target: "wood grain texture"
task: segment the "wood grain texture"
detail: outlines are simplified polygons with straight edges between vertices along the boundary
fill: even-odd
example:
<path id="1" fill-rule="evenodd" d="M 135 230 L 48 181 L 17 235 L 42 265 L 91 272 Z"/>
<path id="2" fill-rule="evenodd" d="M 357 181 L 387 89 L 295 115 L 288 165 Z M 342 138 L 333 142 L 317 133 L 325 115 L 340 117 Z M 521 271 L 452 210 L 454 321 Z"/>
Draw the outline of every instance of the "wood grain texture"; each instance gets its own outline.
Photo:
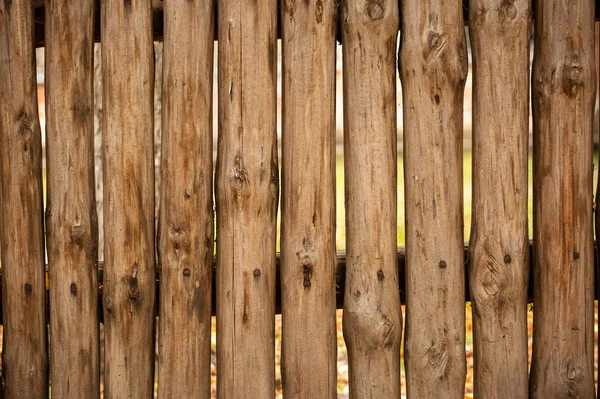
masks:
<path id="1" fill-rule="evenodd" d="M 595 55 L 596 69 L 595 73 L 596 79 L 596 100 L 598 100 L 600 93 L 600 22 L 595 21 Z M 595 230 L 595 237 L 600 237 L 600 212 L 598 209 L 598 205 L 600 201 L 600 192 L 598 188 L 600 185 L 597 184 L 595 201 L 594 206 Z M 596 242 L 594 242 L 594 251 L 593 249 L 595 271 L 594 275 L 595 279 L 595 298 L 600 286 L 600 274 L 598 258 L 598 250 Z M 600 126 L 600 112 L 594 114 L 599 116 L 598 120 L 593 122 L 595 126 Z M 600 395 L 600 384 L 596 384 L 597 396 Z M 600 8 L 600 7 L 596 7 L 597 12 Z M 600 173 L 597 178 L 600 180 Z M 592 138 L 595 142 L 596 137 Z M 600 349 L 596 349 L 596 351 L 600 351 Z M 594 129 L 594 135 L 596 130 Z M 596 325 L 600 326 L 600 324 Z"/>
<path id="2" fill-rule="evenodd" d="M 465 381 L 465 281 L 463 249 L 463 208 L 462 141 L 463 95 L 467 69 L 467 56 L 462 18 L 462 4 L 460 0 L 405 0 L 402 4 L 402 41 L 399 62 L 403 93 L 404 133 L 404 167 L 406 222 L 406 250 L 407 254 L 405 356 L 408 398 L 463 398 Z"/>
<path id="3" fill-rule="evenodd" d="M 592 215 L 593 123 L 595 92 L 594 33 L 594 0 L 574 2 L 536 1 L 537 9 L 532 84 L 534 151 L 534 315 L 533 353 L 530 382 L 530 398 L 591 398 L 595 397 L 594 376 L 594 280 Z"/>
<path id="4" fill-rule="evenodd" d="M 153 84 L 154 74 L 150 1 L 108 0 L 102 2 L 103 132 L 105 264 L 104 281 L 105 385 L 105 398 L 151 398 L 154 391 L 154 343 L 155 267 L 154 232 Z"/>
<path id="5" fill-rule="evenodd" d="M 335 282 L 335 102 L 336 48 L 335 35 L 337 24 L 336 4 L 334 0 L 300 2 L 281 2 L 283 66 L 282 203 L 281 271 L 282 315 L 282 369 L 283 393 L 286 398 L 335 398 L 337 394 L 337 350 L 335 312 L 336 295 Z"/>
<path id="6" fill-rule="evenodd" d="M 159 329 L 159 348 L 158 359 L 159 381 L 158 396 L 165 398 L 210 398 L 210 384 L 211 362 L 210 358 L 212 261 L 213 255 L 212 148 L 213 40 L 214 6 L 212 1 L 188 1 L 184 2 L 166 2 L 165 7 L 165 36 L 163 52 L 163 116 L 161 172 L 162 178 L 158 243 L 160 271 Z"/>
<path id="7" fill-rule="evenodd" d="M 42 158 L 41 135 L 38 112 L 34 46 L 33 41 L 33 2 L 29 0 L 0 1 L 0 238 L 3 280 L 2 295 L 4 317 L 2 363 L 5 398 L 42 398 L 48 396 L 48 370 L 44 257 L 42 182 Z"/>
<path id="8" fill-rule="evenodd" d="M 95 197 L 93 95 L 93 36 L 94 0 L 54 0 L 48 2 L 46 9 L 46 75 L 46 142 L 47 191 L 46 216 L 50 293 L 50 367 L 53 396 L 63 398 L 94 398 L 100 395 L 98 288 L 98 232 Z"/>
<path id="9" fill-rule="evenodd" d="M 276 262 L 276 221 L 278 198 L 278 177 L 276 125 L 276 73 L 277 51 L 276 38 L 277 0 L 220 0 L 218 4 L 219 126 L 216 184 L 217 236 L 217 375 L 217 396 L 222 399 L 235 398 L 273 398 L 275 373 L 274 332 Z"/>
<path id="10" fill-rule="evenodd" d="M 398 291 L 396 241 L 397 228 L 396 221 L 397 208 L 396 199 L 397 156 L 396 151 L 396 82 L 395 57 L 399 19 L 397 1 L 346 0 L 341 3 L 341 22 L 343 42 L 344 149 L 347 244 L 347 264 L 343 322 L 344 336 L 348 349 L 350 398 L 400 398 L 400 367 L 399 350 L 402 333 L 402 318 Z"/>
<path id="11" fill-rule="evenodd" d="M 469 278 L 473 315 L 474 355 L 474 395 L 479 398 L 528 398 L 527 310 L 527 295 L 529 264 L 527 200 L 528 192 L 529 74 L 531 0 L 525 0 L 503 3 L 499 7 L 494 0 L 472 0 L 470 4 L 470 34 L 473 59 L 473 199 Z"/>

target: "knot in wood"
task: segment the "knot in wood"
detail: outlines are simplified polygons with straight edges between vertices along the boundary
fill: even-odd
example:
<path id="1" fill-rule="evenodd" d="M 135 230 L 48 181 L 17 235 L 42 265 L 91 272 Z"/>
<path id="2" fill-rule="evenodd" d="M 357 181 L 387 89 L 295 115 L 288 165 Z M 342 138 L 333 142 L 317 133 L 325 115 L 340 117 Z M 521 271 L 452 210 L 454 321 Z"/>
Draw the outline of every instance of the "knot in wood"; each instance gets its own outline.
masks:
<path id="1" fill-rule="evenodd" d="M 83 228 L 80 224 L 74 224 L 70 229 L 70 237 L 71 243 L 77 246 L 81 246 L 83 244 L 85 236 L 85 232 Z"/>
<path id="2" fill-rule="evenodd" d="M 383 18 L 384 14 L 383 0 L 370 0 L 367 4 L 367 14 L 371 20 L 372 21 L 374 21 L 379 20 Z"/>
<path id="3" fill-rule="evenodd" d="M 487 13 L 487 9 L 483 4 L 479 4 L 476 9 L 474 13 L 473 22 L 473 24 L 478 26 L 480 27 L 484 25 L 486 18 Z"/>
<path id="4" fill-rule="evenodd" d="M 247 173 L 245 167 L 244 167 L 242 158 L 240 156 L 236 156 L 235 160 L 234 161 L 234 177 L 238 182 L 244 184 L 247 180 Z"/>
<path id="5" fill-rule="evenodd" d="M 131 275 L 129 278 L 129 300 L 133 301 L 137 300 L 139 292 L 137 274 L 138 276 L 138 267 L 137 262 L 134 262 Z"/>
<path id="6" fill-rule="evenodd" d="M 24 286 L 24 291 L 26 295 L 26 296 L 30 296 L 32 293 L 32 285 L 28 283 L 27 282 Z"/>
<path id="7" fill-rule="evenodd" d="M 318 23 L 322 23 L 323 19 L 323 4 L 322 0 L 317 0 L 315 14 L 317 24 Z"/>
<path id="8" fill-rule="evenodd" d="M 33 127 L 33 120 L 23 108 L 17 114 L 15 120 L 20 123 L 19 129 L 19 133 L 24 142 L 29 142 L 33 137 L 34 132 Z"/>
<path id="9" fill-rule="evenodd" d="M 377 277 L 379 281 L 380 281 L 384 280 L 385 276 L 384 277 L 384 273 L 381 269 L 377 271 Z"/>
<path id="10" fill-rule="evenodd" d="M 287 9 L 287 13 L 288 11 L 290 21 L 293 20 L 294 13 L 294 9 L 295 1 L 293 0 L 285 0 L 285 2 L 284 3 Z"/>
<path id="11" fill-rule="evenodd" d="M 303 264 L 302 268 L 303 276 L 303 286 L 308 289 L 311 285 L 311 280 L 313 268 L 309 257 L 305 256 L 303 259 Z"/>
<path id="12" fill-rule="evenodd" d="M 501 5 L 499 9 L 499 13 L 502 19 L 507 20 L 512 20 L 516 18 L 517 14 L 517 9 L 515 5 L 514 4 L 515 0 L 504 0 Z"/>
<path id="13" fill-rule="evenodd" d="M 435 32 L 430 32 L 429 36 L 428 37 L 428 45 L 430 49 L 437 49 L 441 44 L 441 36 L 439 33 Z"/>
<path id="14" fill-rule="evenodd" d="M 577 96 L 580 87 L 584 87 L 583 76 L 583 68 L 579 65 L 573 64 L 575 65 L 568 66 L 563 69 L 563 92 L 568 96 L 573 98 Z"/>
<path id="15" fill-rule="evenodd" d="M 76 296 L 77 296 L 77 287 L 76 283 L 72 282 L 70 285 L 70 291 L 71 295 Z"/>
<path id="16" fill-rule="evenodd" d="M 574 260 L 578 260 L 580 258 L 580 254 L 578 252 L 574 252 L 573 254 L 573 258 Z"/>

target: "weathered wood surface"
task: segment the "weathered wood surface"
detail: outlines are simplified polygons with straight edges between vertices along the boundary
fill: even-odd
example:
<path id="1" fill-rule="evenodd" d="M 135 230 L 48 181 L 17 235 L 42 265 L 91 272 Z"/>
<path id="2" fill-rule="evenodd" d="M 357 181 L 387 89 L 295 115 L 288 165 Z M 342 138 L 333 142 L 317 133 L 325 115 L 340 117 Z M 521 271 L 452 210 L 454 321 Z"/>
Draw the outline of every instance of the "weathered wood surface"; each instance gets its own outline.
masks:
<path id="1" fill-rule="evenodd" d="M 596 98 L 598 99 L 600 95 L 600 22 L 595 22 L 595 52 L 596 72 Z M 595 237 L 600 237 L 600 211 L 597 210 L 597 205 L 600 199 L 600 192 L 598 188 L 600 184 L 597 184 L 596 194 L 594 206 L 595 228 Z M 595 294 L 596 294 L 600 286 L 600 272 L 598 269 L 598 249 L 596 245 L 594 245 L 594 264 L 595 270 L 594 277 L 596 278 L 594 288 Z M 600 384 L 597 384 L 597 398 L 600 394 Z M 599 113 L 599 119 L 596 121 L 600 127 L 600 112 Z M 600 7 L 596 7 L 597 12 Z M 600 173 L 598 176 L 600 182 Z M 593 297 L 596 298 L 596 295 Z"/>
<path id="2" fill-rule="evenodd" d="M 527 310 L 527 292 L 529 265 L 527 199 L 528 191 L 529 71 L 529 55 L 531 0 L 518 0 L 498 7 L 497 2 L 490 0 L 472 0 L 470 11 L 470 33 L 473 61 L 473 200 L 469 277 L 473 314 L 474 358 L 474 396 L 481 398 L 528 398 Z"/>
<path id="3" fill-rule="evenodd" d="M 153 115 L 153 88 L 154 74 L 151 23 L 151 6 L 149 1 L 106 0 L 102 2 L 103 132 L 105 265 L 104 278 L 105 376 L 105 398 L 150 398 L 154 391 L 154 316 L 155 288 Z"/>
<path id="4" fill-rule="evenodd" d="M 4 319 L 2 360 L 4 397 L 29 399 L 48 397 L 48 369 L 44 256 L 42 180 L 42 157 L 41 134 L 38 116 L 37 92 L 33 38 L 33 2 L 29 0 L 0 1 L 0 235 L 3 281 L 2 294 Z"/>
<path id="5" fill-rule="evenodd" d="M 158 396 L 166 398 L 210 398 L 210 377 L 211 299 L 213 244 L 212 159 L 212 105 L 214 4 L 210 1 L 166 2 L 165 7 L 165 36 L 163 52 L 163 116 L 161 172 L 162 176 L 158 244 L 160 279 L 158 367 L 159 375 Z"/>
<path id="6" fill-rule="evenodd" d="M 341 5 L 341 24 L 343 41 L 344 149 L 347 244 L 347 261 L 343 324 L 344 336 L 348 350 L 350 398 L 400 398 L 400 365 L 399 352 L 402 333 L 402 319 L 398 289 L 396 242 L 397 227 L 396 146 L 396 49 L 399 20 L 398 2 L 389 0 L 371 2 L 367 0 L 344 0 Z"/>
<path id="7" fill-rule="evenodd" d="M 402 4 L 402 40 L 399 64 L 403 90 L 406 230 L 406 304 L 405 361 L 408 398 L 463 398 L 465 381 L 465 281 L 463 247 L 463 204 L 462 143 L 463 95 L 467 69 L 467 55 L 462 17 L 462 4 L 460 0 L 405 0 Z"/>
<path id="8" fill-rule="evenodd" d="M 335 268 L 336 294 L 336 309 L 343 309 L 346 272 L 346 253 L 343 251 L 337 251 L 337 259 Z M 405 271 L 406 263 L 404 246 L 397 249 L 399 291 L 401 303 L 405 303 Z M 281 313 L 281 288 L 279 283 L 280 261 L 279 253 L 276 259 L 277 264 L 276 291 L 276 299 L 275 308 L 276 314 Z M 99 288 L 98 292 L 99 302 L 99 308 L 102 309 L 102 301 L 103 293 L 102 286 L 104 271 L 104 263 L 99 261 Z M 212 307 L 212 316 L 216 314 L 215 306 L 216 302 L 215 298 L 216 294 L 215 289 L 216 261 L 213 255 L 213 280 L 212 299 L 211 303 Z M 528 285 L 528 304 L 533 303 L 533 281 L 530 277 Z M 529 246 L 529 274 L 532 275 L 533 250 L 531 240 Z M 464 250 L 465 260 L 465 270 L 468 270 L 470 262 L 468 253 L 469 249 L 465 246 Z M 466 279 L 466 301 L 470 301 L 468 282 Z M 157 294 L 160 290 L 158 278 L 156 284 Z M 3 321 L 2 312 L 0 312 L 0 326 Z M 103 322 L 103 314 L 100 312 L 100 322 Z M 594 298 L 598 299 L 598 293 L 596 290 Z M 2 275 L 0 270 L 0 284 L 2 279 Z M 2 290 L 0 286 L 0 294 Z M 0 298 L 0 306 L 2 302 Z M 597 259 L 594 263 L 597 264 Z"/>
<path id="9" fill-rule="evenodd" d="M 46 67 L 45 84 L 47 142 L 46 146 L 47 186 L 46 218 L 50 293 L 50 368 L 53 396 L 63 398 L 94 398 L 100 395 L 98 288 L 98 234 L 95 195 L 94 162 L 93 79 L 93 32 L 92 28 L 94 5 L 92 0 L 57 0 L 49 2 L 46 11 Z"/>
<path id="10" fill-rule="evenodd" d="M 216 179 L 217 243 L 217 398 L 273 398 L 275 373 L 274 340 L 275 288 L 276 278 L 276 220 L 278 200 L 278 174 L 276 134 L 276 73 L 277 51 L 276 37 L 277 0 L 220 0 L 218 4 L 219 35 L 218 52 L 219 134 Z"/>
<path id="11" fill-rule="evenodd" d="M 153 8 L 153 34 L 154 40 L 159 41 L 163 40 L 164 20 L 164 9 L 165 5 L 163 0 L 152 0 Z M 35 41 L 37 47 L 44 47 L 44 23 L 45 17 L 44 0 L 34 0 L 35 8 Z M 95 0 L 97 5 L 96 18 L 96 22 L 94 26 L 95 39 L 98 43 L 100 40 L 100 17 L 99 12 L 100 4 L 100 0 Z M 468 24 L 469 4 L 469 0 L 463 0 L 463 11 L 464 23 Z M 600 0 L 596 0 L 596 9 L 595 16 L 596 20 L 600 20 Z M 279 39 L 281 36 L 281 24 L 279 24 L 277 30 Z M 337 35 L 337 39 L 341 41 L 341 33 L 338 29 Z M 217 27 L 215 23 L 215 37 L 217 37 Z M 337 12 L 339 16 L 339 7 Z M 535 18 L 535 9 L 533 15 Z"/>
<path id="12" fill-rule="evenodd" d="M 337 394 L 337 351 L 335 311 L 336 290 L 335 285 L 335 105 L 336 55 L 335 31 L 337 23 L 336 2 L 331 0 L 320 2 L 282 2 L 282 49 L 283 53 L 282 182 L 281 282 L 282 330 L 282 367 L 283 395 L 287 398 L 335 398 Z"/>
<path id="13" fill-rule="evenodd" d="M 593 261 L 592 192 L 593 147 L 592 132 L 595 96 L 594 30 L 594 2 L 590 0 L 575 2 L 537 1 L 538 17 L 535 28 L 535 47 L 532 81 L 534 156 L 534 294 L 535 310 L 530 388 L 530 398 L 594 397 L 594 266 Z"/>

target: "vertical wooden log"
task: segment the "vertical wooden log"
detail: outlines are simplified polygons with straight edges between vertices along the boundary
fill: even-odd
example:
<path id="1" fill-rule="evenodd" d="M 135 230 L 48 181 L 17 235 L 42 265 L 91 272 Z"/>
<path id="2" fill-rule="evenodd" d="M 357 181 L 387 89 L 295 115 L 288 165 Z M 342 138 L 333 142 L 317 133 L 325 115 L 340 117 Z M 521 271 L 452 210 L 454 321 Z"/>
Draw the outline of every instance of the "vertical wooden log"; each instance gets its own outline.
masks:
<path id="1" fill-rule="evenodd" d="M 283 97 L 283 135 L 281 272 L 282 284 L 282 365 L 283 393 L 286 398 L 335 398 L 337 394 L 337 358 L 335 306 L 335 269 L 336 263 L 335 234 L 335 74 L 337 13 L 335 0 L 296 2 L 282 1 Z"/>
<path id="2" fill-rule="evenodd" d="M 599 190 L 600 184 L 597 184 L 596 194 L 594 207 L 595 213 L 595 236 L 596 240 L 595 251 L 596 249 L 595 258 L 595 269 L 596 287 L 596 292 L 600 292 L 600 264 L 598 254 L 598 237 L 600 237 L 600 210 L 597 208 L 600 201 L 600 192 Z M 600 98 L 600 22 L 596 21 L 595 24 L 595 52 L 596 98 L 597 102 Z M 599 119 L 594 120 L 594 135 L 600 129 L 600 110 L 595 112 L 594 118 L 599 117 Z M 597 398 L 600 394 L 600 384 L 596 384 L 597 394 Z M 597 356 L 600 350 L 600 346 L 597 346 L 595 354 Z M 594 145 L 600 138 L 596 136 L 597 137 L 593 137 Z M 600 183 L 600 173 L 598 176 L 598 180 Z M 600 326 L 600 322 L 595 325 Z"/>
<path id="3" fill-rule="evenodd" d="M 274 334 L 276 260 L 276 220 L 278 196 L 278 179 L 276 123 L 277 0 L 220 0 L 218 4 L 219 130 L 216 182 L 217 242 L 217 392 L 218 398 L 273 398 L 275 373 Z"/>
<path id="4" fill-rule="evenodd" d="M 465 381 L 465 282 L 463 244 L 463 182 L 462 169 L 463 95 L 467 69 L 467 57 L 463 24 L 462 4 L 461 0 L 404 0 L 402 4 L 402 41 L 399 64 L 403 90 L 406 233 L 407 268 L 406 273 L 406 310 L 405 361 L 407 381 L 408 398 L 463 398 Z"/>
<path id="5" fill-rule="evenodd" d="M 0 237 L 2 268 L 2 298 L 4 319 L 2 360 L 4 383 L 4 394 L 6 398 L 42 398 L 48 395 L 48 370 L 44 259 L 41 134 L 38 116 L 37 92 L 33 32 L 33 1 L 29 0 L 0 1 Z"/>
<path id="6" fill-rule="evenodd" d="M 395 56 L 399 22 L 398 1 L 343 0 L 341 16 L 343 44 L 344 146 L 346 217 L 347 233 L 347 262 L 343 325 L 349 358 L 349 381 L 351 398 L 400 398 L 400 371 L 399 348 L 402 335 L 402 319 L 398 286 L 396 242 L 397 227 L 396 184 L 397 165 L 396 144 L 397 137 Z"/>
<path id="7" fill-rule="evenodd" d="M 99 344 L 97 247 L 98 243 L 94 169 L 93 72 L 93 38 L 94 0 L 54 0 L 46 2 L 46 69 L 47 195 L 46 214 L 50 293 L 50 365 L 53 396 L 63 398 L 99 398 Z"/>
<path id="8" fill-rule="evenodd" d="M 529 121 L 529 53 L 531 0 L 519 0 L 499 6 L 493 0 L 471 0 L 469 12 L 470 32 L 473 60 L 473 204 L 470 252 L 469 284 L 473 309 L 474 349 L 474 395 L 479 398 L 528 398 L 527 310 L 527 292 L 529 261 L 527 210 L 528 180 L 527 170 Z"/>
<path id="9" fill-rule="evenodd" d="M 5 398 L 37 398 L 46 397 L 48 393 L 48 360 L 47 351 L 43 224 L 42 163 L 41 135 L 38 115 L 37 92 L 33 35 L 33 5 L 32 1 L 0 2 L 0 224 L 0 236 L 3 276 L 3 350 L 2 357 Z"/>
<path id="10" fill-rule="evenodd" d="M 103 299 L 105 336 L 105 398 L 149 398 L 153 396 L 154 384 L 154 312 L 155 290 L 153 121 L 153 87 L 154 75 L 150 1 L 106 0 L 102 2 L 103 109 L 104 215 L 105 248 L 104 295 Z"/>
<path id="11" fill-rule="evenodd" d="M 536 2 L 536 21 L 532 87 L 534 143 L 534 329 L 530 387 L 530 398 L 590 397 L 595 397 L 594 378 L 593 310 L 594 288 L 592 205 L 592 137 L 595 91 L 594 34 L 594 1 L 565 2 L 544 0 Z"/>
<path id="12" fill-rule="evenodd" d="M 210 382 L 211 292 L 213 249 L 212 152 L 212 107 L 214 8 L 212 1 L 165 2 L 165 31 L 163 61 L 163 117 L 161 173 L 162 177 L 158 246 L 160 266 L 159 335 L 159 398 L 210 398 Z"/>

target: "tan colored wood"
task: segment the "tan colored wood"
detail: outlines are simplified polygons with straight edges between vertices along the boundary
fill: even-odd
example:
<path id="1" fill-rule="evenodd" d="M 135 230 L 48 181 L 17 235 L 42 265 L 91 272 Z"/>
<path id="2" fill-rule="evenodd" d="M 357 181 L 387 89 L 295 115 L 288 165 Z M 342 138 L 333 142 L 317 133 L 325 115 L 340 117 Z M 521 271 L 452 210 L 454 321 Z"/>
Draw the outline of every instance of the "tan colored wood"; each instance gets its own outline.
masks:
<path id="1" fill-rule="evenodd" d="M 346 217 L 347 235 L 347 261 L 343 324 L 345 341 L 348 348 L 350 398 L 400 398 L 400 369 L 399 350 L 402 333 L 402 318 L 398 291 L 396 242 L 397 228 L 396 184 L 397 166 L 396 142 L 397 138 L 395 56 L 399 21 L 398 2 L 392 1 L 343 0 L 341 18 L 343 44 L 344 148 Z"/>
<path id="2" fill-rule="evenodd" d="M 335 244 L 335 110 L 336 46 L 335 35 L 337 23 L 336 2 L 332 0 L 321 2 L 282 2 L 283 102 L 282 175 L 281 291 L 282 295 L 282 363 L 283 396 L 287 398 L 335 398 L 337 394 L 337 355 L 335 306 L 336 300 L 335 275 L 336 257 Z"/>
<path id="3" fill-rule="evenodd" d="M 595 23 L 595 53 L 596 87 L 596 100 L 597 102 L 600 94 L 600 24 L 597 20 Z M 600 192 L 598 190 L 599 184 L 597 184 L 596 196 L 594 205 L 595 225 L 595 237 L 600 237 L 600 211 L 598 210 L 599 196 Z M 598 250 L 597 245 L 594 245 L 594 258 L 595 272 L 594 276 L 596 279 L 596 288 L 595 293 L 600 291 L 597 287 L 600 287 L 600 270 L 598 267 L 599 262 L 597 258 L 598 254 Z M 596 136 L 596 131 L 600 130 L 600 111 L 594 114 L 599 117 L 594 123 L 594 142 L 600 138 Z M 596 384 L 597 392 L 597 398 L 600 394 L 600 384 Z M 597 347 L 595 355 L 600 351 Z M 597 178 L 600 179 L 600 173 Z"/>
<path id="4" fill-rule="evenodd" d="M 594 397 L 594 268 L 593 259 L 592 190 L 593 147 L 592 134 L 595 93 L 594 33 L 594 0 L 575 2 L 536 1 L 537 17 L 535 31 L 532 98 L 533 106 L 534 154 L 534 326 L 530 389 L 530 398 Z"/>
<path id="5" fill-rule="evenodd" d="M 5 398 L 42 398 L 48 396 L 48 360 L 47 351 L 43 223 L 42 162 L 41 134 L 38 116 L 35 59 L 33 40 L 33 0 L 0 1 L 0 239 L 3 280 L 2 295 L 4 320 L 3 331 L 2 366 Z"/>
<path id="6" fill-rule="evenodd" d="M 158 370 L 159 376 L 158 395 L 162 398 L 210 398 L 210 380 L 211 296 L 213 249 L 212 154 L 212 98 L 214 6 L 212 1 L 187 1 L 183 2 L 166 2 L 165 7 L 165 37 L 163 53 L 163 119 L 161 168 L 162 180 L 158 244 L 160 271 L 159 336 Z"/>
<path id="7" fill-rule="evenodd" d="M 470 33 L 473 62 L 473 200 L 469 278 L 473 315 L 474 353 L 474 396 L 481 398 L 528 398 L 527 309 L 527 293 L 529 266 L 527 199 L 528 191 L 529 73 L 529 56 L 531 0 L 519 0 L 499 6 L 492 0 L 472 0 L 470 4 Z"/>
<path id="8" fill-rule="evenodd" d="M 275 373 L 274 334 L 276 259 L 276 220 L 278 196 L 278 174 L 276 136 L 276 69 L 277 55 L 276 36 L 277 4 L 275 0 L 222 0 L 218 2 L 219 45 L 219 135 L 216 180 L 217 239 L 217 394 L 220 399 L 273 398 Z"/>
<path id="9" fill-rule="evenodd" d="M 462 15 L 462 4 L 460 0 L 405 0 L 402 4 L 402 40 L 399 64 L 403 90 L 405 203 L 406 211 L 406 250 L 407 254 L 405 356 L 408 398 L 463 398 L 465 381 L 465 281 L 463 249 L 463 180 L 462 169 L 463 95 L 467 69 L 467 57 Z"/>
<path id="10" fill-rule="evenodd" d="M 94 163 L 93 78 L 93 22 L 94 0 L 58 0 L 48 2 L 46 9 L 46 75 L 46 148 L 47 192 L 46 215 L 50 294 L 50 368 L 53 396 L 63 398 L 98 398 L 100 393 L 98 294 L 98 236 L 95 194 Z"/>
<path id="11" fill-rule="evenodd" d="M 105 267 L 104 278 L 105 384 L 105 398 L 151 398 L 154 391 L 154 325 L 155 279 L 154 218 L 153 101 L 154 72 L 151 21 L 151 5 L 149 1 L 105 0 L 102 5 L 103 129 Z"/>

